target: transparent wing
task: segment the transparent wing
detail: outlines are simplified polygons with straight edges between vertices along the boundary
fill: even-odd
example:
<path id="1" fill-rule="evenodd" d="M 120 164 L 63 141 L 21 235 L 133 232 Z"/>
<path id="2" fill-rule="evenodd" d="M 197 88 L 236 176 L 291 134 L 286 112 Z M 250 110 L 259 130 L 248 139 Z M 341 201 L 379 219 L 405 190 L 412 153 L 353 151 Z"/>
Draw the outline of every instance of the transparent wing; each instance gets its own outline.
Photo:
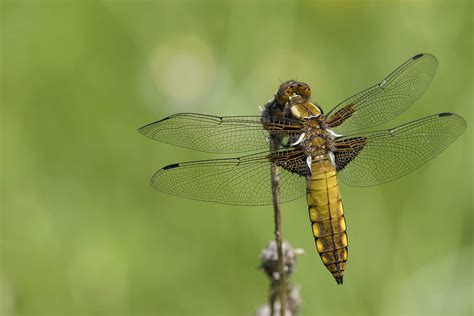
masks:
<path id="1" fill-rule="evenodd" d="M 371 186 L 393 181 L 413 171 L 445 149 L 462 134 L 466 127 L 466 121 L 461 117 L 452 113 L 442 113 L 418 120 L 392 129 L 338 138 L 336 142 L 334 154 L 339 177 L 344 183 L 354 186 Z"/>
<path id="2" fill-rule="evenodd" d="M 276 134 L 286 135 L 293 138 L 300 134 L 301 125 L 297 121 L 275 117 L 266 118 L 265 127 L 262 123 L 262 118 L 259 116 L 233 116 L 221 117 L 201 114 L 189 113 L 179 113 L 140 128 L 138 131 L 148 137 L 166 143 L 182 147 L 190 148 L 198 151 L 214 153 L 236 153 L 254 151 L 269 147 L 268 137 L 269 133 Z"/>
<path id="3" fill-rule="evenodd" d="M 355 131 L 379 125 L 389 121 L 399 115 L 407 109 L 418 99 L 422 96 L 430 84 L 437 69 L 438 64 L 437 60 L 433 55 L 427 54 L 418 54 L 407 61 L 393 72 L 381 82 L 345 100 L 339 104 L 329 112 L 327 120 L 329 125 L 337 134 L 346 135 Z"/>
<path id="4" fill-rule="evenodd" d="M 154 174 L 151 180 L 152 187 L 158 191 L 191 199 L 235 205 L 265 205 L 272 204 L 271 175 L 271 166 L 272 160 L 279 165 L 284 163 L 288 170 L 279 167 L 281 183 L 281 202 L 291 201 L 304 195 L 306 191 L 306 182 L 304 176 L 288 171 L 302 166 L 301 161 L 304 157 L 300 150 L 287 150 L 270 154 L 266 153 L 254 154 L 239 158 L 219 159 L 189 162 L 170 165 L 163 168 Z"/>

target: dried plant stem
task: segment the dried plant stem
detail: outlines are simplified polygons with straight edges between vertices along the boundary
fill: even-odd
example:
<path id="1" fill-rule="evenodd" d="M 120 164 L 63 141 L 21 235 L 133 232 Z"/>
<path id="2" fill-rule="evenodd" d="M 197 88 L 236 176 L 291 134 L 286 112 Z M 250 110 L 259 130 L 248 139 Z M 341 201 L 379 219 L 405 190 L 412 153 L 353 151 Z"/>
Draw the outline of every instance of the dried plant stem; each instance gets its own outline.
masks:
<path id="1" fill-rule="evenodd" d="M 285 278 L 283 257 L 282 240 L 281 212 L 280 205 L 280 179 L 278 170 L 278 166 L 276 164 L 272 164 L 271 167 L 272 189 L 273 204 L 274 210 L 274 219 L 275 229 L 274 231 L 277 248 L 278 259 L 277 264 L 277 269 L 279 277 L 279 290 L 280 312 L 280 316 L 284 316 L 286 309 L 286 282 Z M 271 315 L 274 316 L 274 299 L 275 295 L 271 295 L 270 301 Z"/>
<path id="2" fill-rule="evenodd" d="M 270 278 L 269 298 L 269 302 L 257 309 L 255 316 L 269 316 L 281 313 L 281 306 L 279 298 L 280 288 L 280 279 L 278 269 L 278 257 L 277 244 L 275 240 L 271 240 L 263 250 L 260 255 L 260 268 Z M 284 268 L 285 294 L 285 316 L 297 316 L 301 300 L 298 286 L 293 286 L 290 281 L 290 275 L 296 270 L 296 257 L 305 252 L 301 249 L 295 249 L 287 242 L 283 240 L 282 244 Z"/>

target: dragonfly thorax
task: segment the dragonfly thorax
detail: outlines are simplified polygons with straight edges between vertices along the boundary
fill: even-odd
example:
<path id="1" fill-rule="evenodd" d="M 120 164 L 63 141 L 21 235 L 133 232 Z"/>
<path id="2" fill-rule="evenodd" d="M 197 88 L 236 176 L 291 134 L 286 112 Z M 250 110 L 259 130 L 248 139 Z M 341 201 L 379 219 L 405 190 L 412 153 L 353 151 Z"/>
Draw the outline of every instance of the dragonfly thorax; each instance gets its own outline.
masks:
<path id="1" fill-rule="evenodd" d="M 303 125 L 304 137 L 301 142 L 301 147 L 307 155 L 313 157 L 326 155 L 333 147 L 334 140 L 334 136 L 329 129 L 324 128 L 324 115 L 317 115 L 319 116 L 305 118 L 303 121 Z"/>

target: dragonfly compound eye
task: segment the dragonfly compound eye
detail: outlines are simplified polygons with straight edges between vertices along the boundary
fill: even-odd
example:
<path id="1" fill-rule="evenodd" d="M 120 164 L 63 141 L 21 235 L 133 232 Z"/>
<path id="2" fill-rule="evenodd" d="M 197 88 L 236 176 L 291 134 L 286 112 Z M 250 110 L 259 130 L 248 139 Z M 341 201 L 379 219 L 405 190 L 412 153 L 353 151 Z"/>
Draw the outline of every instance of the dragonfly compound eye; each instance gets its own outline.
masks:
<path id="1" fill-rule="evenodd" d="M 298 96 L 305 100 L 309 99 L 311 94 L 311 90 L 308 84 L 301 82 L 294 81 L 290 80 L 281 84 L 278 90 L 276 95 L 276 99 L 279 104 L 285 105 L 289 101 L 290 97 L 294 96 Z"/>

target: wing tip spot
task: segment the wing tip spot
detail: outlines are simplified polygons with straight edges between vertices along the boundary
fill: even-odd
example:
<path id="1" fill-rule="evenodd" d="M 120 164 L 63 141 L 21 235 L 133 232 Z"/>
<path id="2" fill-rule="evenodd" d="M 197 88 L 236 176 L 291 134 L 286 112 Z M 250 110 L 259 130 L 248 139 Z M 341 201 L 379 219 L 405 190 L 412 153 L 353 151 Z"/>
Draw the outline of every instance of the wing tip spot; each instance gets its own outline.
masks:
<path id="1" fill-rule="evenodd" d="M 453 113 L 447 112 L 442 112 L 444 113 L 439 113 L 438 116 L 441 117 L 446 117 L 454 115 Z"/>
<path id="2" fill-rule="evenodd" d="M 421 53 L 416 55 L 411 59 L 415 60 L 420 58 L 426 54 Z"/>
<path id="3" fill-rule="evenodd" d="M 179 167 L 179 163 L 174 163 L 176 164 L 173 164 L 163 167 L 162 170 L 166 170 L 173 169 Z"/>

